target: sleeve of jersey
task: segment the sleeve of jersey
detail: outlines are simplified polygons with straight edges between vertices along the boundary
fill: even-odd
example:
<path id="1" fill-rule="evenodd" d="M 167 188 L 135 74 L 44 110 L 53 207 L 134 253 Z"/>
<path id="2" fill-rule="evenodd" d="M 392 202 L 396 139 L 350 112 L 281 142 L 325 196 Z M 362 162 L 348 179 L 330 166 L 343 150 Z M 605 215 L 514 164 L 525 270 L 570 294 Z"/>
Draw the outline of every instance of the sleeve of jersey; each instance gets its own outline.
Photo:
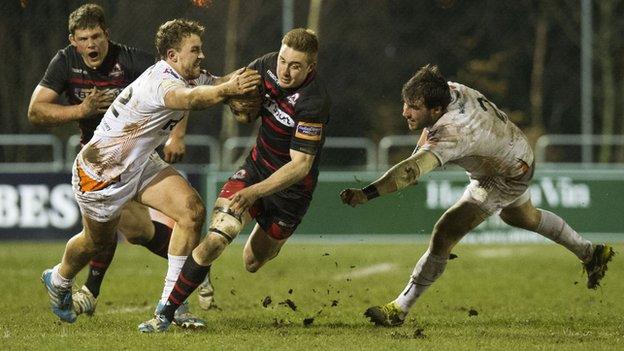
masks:
<path id="1" fill-rule="evenodd" d="M 167 75 L 167 73 L 164 73 L 162 78 L 159 83 L 156 92 L 157 100 L 160 105 L 165 106 L 165 102 L 164 99 L 167 93 L 175 89 L 179 88 L 183 88 L 185 87 L 184 83 L 180 80 L 173 77 Z"/>
<path id="2" fill-rule="evenodd" d="M 296 123 L 293 129 L 290 148 L 308 154 L 315 155 L 322 146 L 329 113 L 328 109 L 328 104 L 326 100 L 319 96 L 307 99 L 299 102 L 296 111 Z"/>
<path id="3" fill-rule="evenodd" d="M 54 57 L 49 64 L 43 77 L 39 84 L 45 87 L 53 90 L 60 95 L 65 89 L 68 83 L 68 71 L 66 57 L 59 51 Z"/>
<path id="4" fill-rule="evenodd" d="M 439 160 L 441 166 L 451 161 L 461 158 L 467 146 L 465 145 L 464 138 L 461 138 L 461 131 L 455 126 L 451 124 L 443 124 L 445 125 L 435 126 L 430 129 L 427 134 L 424 143 L 421 148 L 432 152 Z"/>

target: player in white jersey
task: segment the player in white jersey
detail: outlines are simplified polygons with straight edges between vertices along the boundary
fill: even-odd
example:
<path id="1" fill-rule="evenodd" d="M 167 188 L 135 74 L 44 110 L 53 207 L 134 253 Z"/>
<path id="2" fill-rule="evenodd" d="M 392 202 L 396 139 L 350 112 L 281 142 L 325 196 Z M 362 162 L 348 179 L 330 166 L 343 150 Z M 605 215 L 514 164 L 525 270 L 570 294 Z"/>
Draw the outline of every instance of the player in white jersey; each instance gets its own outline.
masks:
<path id="1" fill-rule="evenodd" d="M 204 28 L 195 21 L 177 19 L 162 24 L 156 35 L 156 44 L 161 60 L 148 69 L 119 95 L 107 111 L 93 137 L 79 153 L 74 164 L 72 182 L 76 199 L 81 209 L 84 226 L 83 231 L 68 241 L 62 261 L 59 265 L 44 271 L 42 279 L 48 292 L 53 312 L 63 321 L 71 323 L 77 319 L 73 308 L 71 290 L 74 277 L 96 253 L 106 249 L 116 239 L 115 235 L 123 205 L 132 199 L 160 211 L 175 221 L 168 253 L 169 266 L 166 278 L 164 297 L 168 296 L 186 258 L 197 244 L 205 217 L 205 208 L 199 195 L 175 169 L 164 162 L 154 151 L 159 144 L 165 141 L 176 124 L 185 122 L 188 111 L 203 109 L 221 102 L 227 97 L 244 94 L 256 88 L 261 78 L 254 70 L 239 69 L 226 79 L 218 80 L 201 72 L 200 65 L 203 57 L 201 36 Z"/>
<path id="2" fill-rule="evenodd" d="M 376 181 L 362 189 L 345 189 L 339 195 L 344 203 L 354 207 L 375 198 L 415 184 L 422 175 L 448 163 L 459 165 L 467 171 L 470 181 L 463 195 L 451 208 L 446 211 L 434 226 L 429 248 L 417 263 L 405 288 L 396 299 L 384 305 L 369 308 L 365 314 L 374 324 L 388 326 L 401 325 L 414 303 L 443 272 L 452 249 L 461 238 L 490 216 L 496 213 L 509 225 L 536 232 L 562 245 L 579 258 L 588 274 L 588 288 L 596 289 L 604 275 L 609 262 L 614 254 L 612 247 L 605 244 L 594 245 L 580 236 L 561 218 L 554 213 L 536 208 L 532 205 L 528 186 L 534 171 L 533 153 L 524 135 L 497 106 L 489 101 L 480 92 L 457 83 L 446 82 L 436 66 L 427 65 L 420 69 L 403 87 L 403 113 L 410 130 L 424 129 L 413 155 L 394 166 Z"/>

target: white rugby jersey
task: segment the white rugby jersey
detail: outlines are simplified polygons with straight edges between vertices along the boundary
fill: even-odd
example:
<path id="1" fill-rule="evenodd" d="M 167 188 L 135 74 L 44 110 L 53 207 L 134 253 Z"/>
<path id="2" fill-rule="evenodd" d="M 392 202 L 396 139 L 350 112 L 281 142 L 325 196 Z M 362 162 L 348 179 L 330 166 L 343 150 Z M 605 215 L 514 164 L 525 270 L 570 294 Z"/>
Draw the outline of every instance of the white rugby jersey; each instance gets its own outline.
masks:
<path id="1" fill-rule="evenodd" d="M 187 110 L 173 110 L 165 107 L 164 97 L 170 91 L 179 87 L 192 87 L 198 85 L 213 85 L 216 77 L 204 72 L 196 79 L 189 81 L 183 78 L 165 61 L 161 60 L 149 68 L 119 94 L 107 111 L 94 133 L 93 137 L 82 149 L 77 158 L 79 165 L 95 179 L 103 181 L 110 181 L 115 179 L 124 172 L 135 170 L 142 166 L 159 145 L 166 141 L 173 127 L 185 117 Z"/>
<path id="2" fill-rule="evenodd" d="M 483 94 L 459 83 L 449 82 L 450 91 L 452 100 L 447 108 L 447 112 L 432 126 L 428 128 L 426 140 L 421 148 L 433 152 L 437 157 L 442 165 L 449 163 L 456 164 L 465 169 L 471 178 L 492 177 L 517 178 L 522 177 L 533 163 L 533 153 L 525 136 L 518 127 L 508 120 L 506 114 L 499 110 L 495 104 L 487 100 Z"/>

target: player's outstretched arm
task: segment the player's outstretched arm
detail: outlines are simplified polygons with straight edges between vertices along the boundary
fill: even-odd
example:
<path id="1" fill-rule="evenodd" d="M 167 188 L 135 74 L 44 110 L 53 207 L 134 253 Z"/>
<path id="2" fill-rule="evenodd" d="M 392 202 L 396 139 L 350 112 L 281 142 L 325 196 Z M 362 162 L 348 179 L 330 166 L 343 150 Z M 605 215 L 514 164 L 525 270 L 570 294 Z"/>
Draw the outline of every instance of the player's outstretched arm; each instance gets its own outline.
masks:
<path id="1" fill-rule="evenodd" d="M 104 113 L 113 101 L 114 97 L 103 90 L 93 88 L 85 98 L 81 104 L 66 106 L 58 103 L 59 94 L 56 91 L 38 84 L 34 91 L 29 104 L 28 113 L 28 118 L 31 123 L 35 125 L 54 126 L 89 117 L 97 113 Z"/>
<path id="2" fill-rule="evenodd" d="M 437 157 L 431 152 L 424 150 L 419 150 L 418 152 L 389 169 L 384 175 L 371 184 L 361 189 L 353 189 L 355 188 L 344 189 L 340 194 L 342 202 L 351 206 L 355 207 L 379 196 L 391 193 L 417 183 L 420 177 L 438 167 L 440 163 Z"/>
<path id="3" fill-rule="evenodd" d="M 203 85 L 192 88 L 188 88 L 182 87 L 171 90 L 165 96 L 165 107 L 180 110 L 198 110 L 207 108 L 221 102 L 228 97 L 240 95 L 247 93 L 255 89 L 260 82 L 260 76 L 257 71 L 245 68 L 241 68 L 232 75 L 228 81 L 221 84 L 212 86 L 208 85 Z"/>

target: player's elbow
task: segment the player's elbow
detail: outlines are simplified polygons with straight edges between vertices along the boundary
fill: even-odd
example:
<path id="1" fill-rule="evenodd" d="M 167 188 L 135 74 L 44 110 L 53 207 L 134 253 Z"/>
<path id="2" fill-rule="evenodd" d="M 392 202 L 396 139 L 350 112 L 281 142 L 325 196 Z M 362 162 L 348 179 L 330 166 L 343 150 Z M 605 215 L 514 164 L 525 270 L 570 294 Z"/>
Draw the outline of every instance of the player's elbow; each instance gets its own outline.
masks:
<path id="1" fill-rule="evenodd" d="M 33 104 L 29 106 L 27 114 L 28 119 L 31 124 L 37 126 L 41 126 L 46 125 L 46 122 L 44 116 L 40 112 L 36 105 Z"/>
<path id="2" fill-rule="evenodd" d="M 295 169 L 295 173 L 297 176 L 298 180 L 302 180 L 304 177 L 308 175 L 312 167 L 312 162 L 307 162 L 303 161 L 305 162 L 298 162 Z"/>

